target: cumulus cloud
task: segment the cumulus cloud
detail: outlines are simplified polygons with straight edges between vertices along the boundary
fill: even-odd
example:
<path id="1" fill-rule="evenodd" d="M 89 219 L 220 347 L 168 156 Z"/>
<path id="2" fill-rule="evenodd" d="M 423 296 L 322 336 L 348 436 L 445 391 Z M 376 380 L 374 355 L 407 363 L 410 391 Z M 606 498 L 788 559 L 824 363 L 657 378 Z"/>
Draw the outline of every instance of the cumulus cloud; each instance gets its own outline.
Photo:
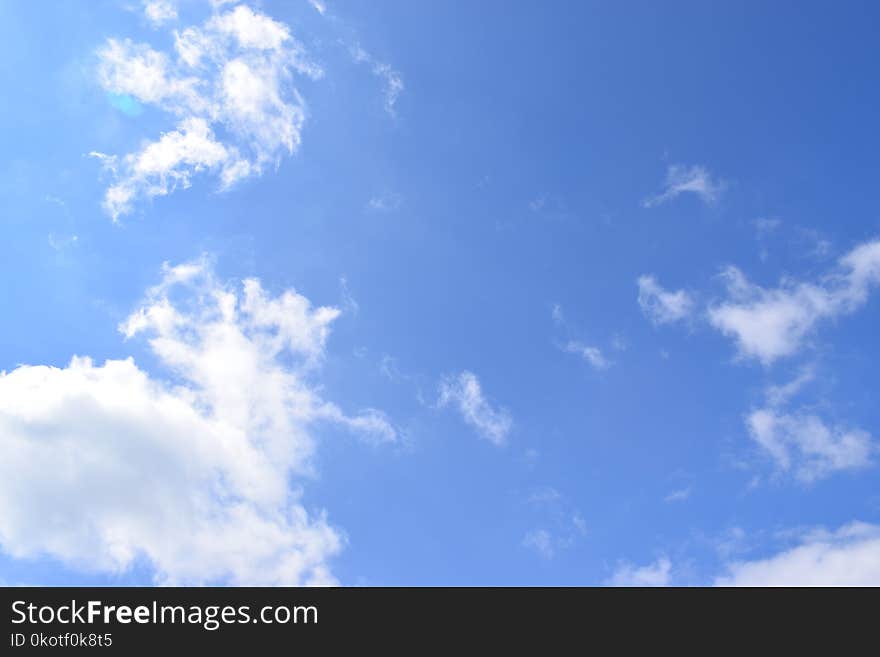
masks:
<path id="1" fill-rule="evenodd" d="M 832 532 L 825 530 L 812 531 L 801 537 L 798 545 L 762 559 L 735 562 L 728 565 L 725 574 L 715 579 L 715 584 L 721 586 L 880 586 L 880 526 L 860 522 L 853 522 Z"/>
<path id="2" fill-rule="evenodd" d="M 739 269 L 730 266 L 722 273 L 727 289 L 727 299 L 709 308 L 708 315 L 711 324 L 725 335 L 735 339 L 741 356 L 756 358 L 767 366 L 782 357 L 789 356 L 797 352 L 820 321 L 854 312 L 866 302 L 870 290 L 880 282 L 880 240 L 875 240 L 858 246 L 841 258 L 836 269 L 818 282 L 814 283 L 783 279 L 778 287 L 766 288 L 750 283 Z"/>
<path id="3" fill-rule="evenodd" d="M 620 562 L 611 577 L 605 581 L 605 585 L 620 587 L 662 587 L 669 586 L 672 580 L 671 575 L 672 564 L 667 557 L 662 557 L 650 564 L 640 567 L 628 562 Z"/>
<path id="4" fill-rule="evenodd" d="M 484 396 L 481 385 L 476 375 L 468 371 L 463 371 L 459 375 L 447 377 L 440 383 L 438 407 L 452 406 L 457 409 L 466 423 L 470 425 L 484 438 L 497 445 L 501 445 L 505 443 L 513 423 L 509 412 L 503 408 L 494 408 Z"/>
<path id="5" fill-rule="evenodd" d="M 694 301 L 690 294 L 684 290 L 670 291 L 663 288 L 652 275 L 644 275 L 638 278 L 638 303 L 642 311 L 655 325 L 672 323 L 686 319 L 692 315 L 694 308 Z"/>
<path id="6" fill-rule="evenodd" d="M 294 84 L 295 75 L 318 79 L 322 74 L 320 68 L 308 60 L 304 50 L 285 25 L 244 5 L 214 14 L 204 24 L 174 31 L 174 51 L 161 52 L 146 44 L 110 38 L 99 51 L 98 80 L 110 94 L 132 98 L 139 103 L 156 106 L 175 119 L 175 127 L 155 139 L 146 141 L 139 150 L 119 157 L 96 152 L 114 181 L 105 194 L 103 208 L 115 219 L 132 211 L 135 201 L 166 195 L 179 188 L 187 188 L 196 174 L 210 174 L 216 179 L 219 189 L 226 190 L 247 177 L 260 175 L 268 168 L 278 166 L 282 157 L 297 151 L 306 114 L 305 104 Z"/>
<path id="7" fill-rule="evenodd" d="M 163 379 L 149 374 L 130 358 L 97 364 L 87 357 L 74 357 L 66 367 L 22 365 L 0 377 L 0 546 L 15 558 L 50 555 L 74 567 L 116 573 L 145 562 L 151 565 L 158 583 L 196 584 L 215 583 L 264 585 L 334 583 L 328 562 L 344 545 L 344 534 L 329 524 L 323 512 L 309 512 L 291 481 L 312 475 L 316 425 L 336 422 L 375 441 L 393 440 L 397 434 L 382 413 L 371 408 L 351 417 L 322 397 L 313 382 L 337 308 L 315 306 L 292 289 L 273 297 L 253 278 L 234 286 L 218 283 L 206 260 L 164 269 L 163 281 L 147 293 L 143 302 L 119 327 L 127 338 L 146 337 L 154 358 L 168 373 Z"/>
<path id="8" fill-rule="evenodd" d="M 647 208 L 653 207 L 674 199 L 684 193 L 691 193 L 697 195 L 705 204 L 714 204 L 720 197 L 725 185 L 722 181 L 714 180 L 706 168 L 699 165 L 692 166 L 670 165 L 668 169 L 664 188 L 662 192 L 643 201 L 643 206 Z"/>

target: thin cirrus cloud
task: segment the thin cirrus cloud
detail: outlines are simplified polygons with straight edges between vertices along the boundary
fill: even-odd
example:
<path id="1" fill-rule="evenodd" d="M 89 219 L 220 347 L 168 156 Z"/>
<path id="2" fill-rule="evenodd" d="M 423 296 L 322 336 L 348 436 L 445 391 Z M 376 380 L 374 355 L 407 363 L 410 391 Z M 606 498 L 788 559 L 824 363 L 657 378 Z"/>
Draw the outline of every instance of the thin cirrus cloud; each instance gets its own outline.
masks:
<path id="1" fill-rule="evenodd" d="M 816 283 L 785 279 L 775 288 L 766 288 L 750 283 L 742 272 L 734 267 L 728 267 L 722 274 L 727 290 L 727 299 L 708 308 L 708 318 L 711 325 L 725 335 L 734 339 L 742 357 L 756 359 L 765 365 L 796 353 L 821 321 L 854 312 L 865 303 L 872 288 L 880 283 L 880 239 L 858 245 L 839 260 L 837 268 Z"/>
<path id="2" fill-rule="evenodd" d="M 652 275 L 643 275 L 637 280 L 638 290 L 638 303 L 642 311 L 655 325 L 668 324 L 687 319 L 691 316 L 694 310 L 695 304 L 692 296 L 684 290 L 670 291 L 663 288 Z"/>
<path id="3" fill-rule="evenodd" d="M 578 537 L 586 533 L 586 527 L 585 522 L 579 513 L 575 513 L 570 519 L 566 519 L 569 525 L 568 527 L 560 527 L 553 531 L 543 528 L 529 530 L 523 537 L 521 543 L 522 547 L 531 550 L 544 560 L 552 560 L 561 552 L 574 547 Z M 565 524 L 559 521 L 560 525 Z"/>
<path id="4" fill-rule="evenodd" d="M 671 492 L 664 497 L 664 501 L 668 503 L 681 502 L 688 500 L 690 497 L 692 490 L 690 487 L 685 487 L 687 488 L 678 489 Z"/>
<path id="5" fill-rule="evenodd" d="M 681 165 L 670 165 L 667 170 L 667 174 L 663 190 L 659 193 L 644 200 L 642 204 L 645 208 L 654 207 L 672 200 L 683 194 L 693 194 L 705 203 L 711 205 L 718 201 L 725 187 L 725 183 L 713 178 L 707 169 L 700 165 L 689 166 Z"/>
<path id="6" fill-rule="evenodd" d="M 480 436 L 494 444 L 499 446 L 505 443 L 513 425 L 512 418 L 506 409 L 493 407 L 484 395 L 480 382 L 476 375 L 469 371 L 464 371 L 455 376 L 447 376 L 440 382 L 439 391 L 438 407 L 452 406 L 459 412 L 465 422 L 476 430 Z"/>
<path id="7" fill-rule="evenodd" d="M 610 368 L 613 364 L 599 347 L 586 344 L 578 339 L 569 339 L 562 343 L 557 343 L 559 349 L 563 352 L 576 355 L 586 362 L 595 370 L 600 371 Z M 568 332 L 568 326 L 562 306 L 556 302 L 551 309 L 551 318 L 556 326 Z M 626 349 L 621 337 L 617 336 L 612 341 L 612 347 L 621 351 Z"/>
<path id="8" fill-rule="evenodd" d="M 397 117 L 396 104 L 405 87 L 401 73 L 386 63 L 378 60 L 359 45 L 355 45 L 351 50 L 351 55 L 355 62 L 367 65 L 373 74 L 383 82 L 383 91 L 384 97 L 383 106 L 386 113 L 392 117 Z"/>
<path id="9" fill-rule="evenodd" d="M 99 51 L 98 81 L 110 95 L 129 97 L 141 104 L 155 106 L 176 118 L 175 127 L 134 152 L 122 156 L 93 152 L 114 180 L 104 194 L 103 207 L 114 220 L 132 211 L 136 202 L 166 195 L 177 189 L 189 187 L 197 174 L 209 174 L 216 178 L 222 191 L 246 178 L 260 175 L 268 168 L 277 166 L 283 156 L 293 154 L 298 148 L 306 115 L 305 103 L 293 83 L 297 75 L 313 79 L 321 78 L 322 70 L 310 60 L 287 26 L 243 4 L 229 10 L 217 12 L 201 25 L 174 31 L 174 49 L 167 53 L 129 40 L 110 39 Z M 157 4 L 147 3 L 148 12 Z"/>
<path id="10" fill-rule="evenodd" d="M 527 498 L 529 505 L 542 513 L 541 523 L 543 526 L 529 530 L 520 542 L 522 546 L 534 552 L 543 559 L 551 560 L 560 552 L 574 547 L 579 539 L 587 534 L 587 524 L 579 510 L 572 508 L 566 503 L 563 495 L 554 487 L 546 486 L 532 491 Z"/>
<path id="11" fill-rule="evenodd" d="M 588 345 L 576 340 L 569 340 L 562 348 L 566 353 L 570 353 L 578 355 L 594 369 L 600 371 L 609 368 L 612 364 L 598 347 Z"/>
<path id="12" fill-rule="evenodd" d="M 321 423 L 339 424 L 376 443 L 395 439 L 396 431 L 380 411 L 369 409 L 351 417 L 321 396 L 313 380 L 322 359 L 329 330 L 340 311 L 330 307 L 316 307 L 292 289 L 273 297 L 253 278 L 234 286 L 219 284 L 207 260 L 165 268 L 161 283 L 148 291 L 143 303 L 119 328 L 127 338 L 145 335 L 153 355 L 169 373 L 168 379 L 153 378 L 130 358 L 95 365 L 89 358 L 74 357 L 65 368 L 23 365 L 0 376 L 0 430 L 4 457 L 0 463 L 0 546 L 17 559 L 47 554 L 75 568 L 118 574 L 138 563 L 150 563 L 157 584 L 229 583 L 238 585 L 323 584 L 335 582 L 328 561 L 344 547 L 344 533 L 329 524 L 324 511 L 308 512 L 289 478 L 306 479 L 314 474 L 315 426 Z"/>

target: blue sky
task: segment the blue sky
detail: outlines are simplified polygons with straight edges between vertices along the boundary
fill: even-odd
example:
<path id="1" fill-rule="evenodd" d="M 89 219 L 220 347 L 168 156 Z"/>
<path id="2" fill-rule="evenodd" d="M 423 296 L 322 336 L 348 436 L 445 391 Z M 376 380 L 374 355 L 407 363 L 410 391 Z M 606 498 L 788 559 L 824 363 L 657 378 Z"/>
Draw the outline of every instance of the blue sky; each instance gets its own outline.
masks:
<path id="1" fill-rule="evenodd" d="M 876 484 L 880 228 L 876 196 L 877 8 L 870 3 L 350 2 L 106 2 L 83 12 L 79 3 L 3 3 L 0 75 L 7 101 L 0 104 L 0 191 L 3 240 L 0 343 L 0 581 L 12 584 L 191 584 L 504 585 L 880 583 L 880 499 Z"/>

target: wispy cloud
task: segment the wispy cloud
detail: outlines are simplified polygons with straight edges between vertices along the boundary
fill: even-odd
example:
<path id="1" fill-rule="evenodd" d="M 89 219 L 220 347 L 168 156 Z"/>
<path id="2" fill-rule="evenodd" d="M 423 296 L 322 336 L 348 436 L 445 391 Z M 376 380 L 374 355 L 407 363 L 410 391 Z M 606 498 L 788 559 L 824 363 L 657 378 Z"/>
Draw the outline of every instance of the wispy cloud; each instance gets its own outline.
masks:
<path id="1" fill-rule="evenodd" d="M 722 181 L 714 180 L 706 168 L 700 165 L 691 166 L 677 165 L 671 165 L 668 169 L 664 188 L 662 192 L 643 201 L 643 206 L 647 208 L 653 207 L 674 199 L 680 195 L 686 193 L 694 194 L 706 204 L 713 204 L 718 201 L 724 189 L 725 185 Z"/>
<path id="2" fill-rule="evenodd" d="M 577 355 L 592 366 L 596 370 L 603 370 L 609 368 L 612 364 L 598 347 L 586 345 L 580 341 L 574 340 L 569 340 L 563 347 L 563 351 Z"/>
<path id="3" fill-rule="evenodd" d="M 443 407 L 451 405 L 457 409 L 466 423 L 472 426 L 484 438 L 497 445 L 503 445 L 514 423 L 507 409 L 493 407 L 485 397 L 480 383 L 476 375 L 468 371 L 464 371 L 457 375 L 444 378 L 439 387 L 440 391 L 438 406 Z"/>
<path id="4" fill-rule="evenodd" d="M 587 533 L 586 521 L 578 511 L 556 517 L 553 529 L 541 528 L 532 529 L 526 533 L 521 542 L 522 546 L 532 550 L 545 560 L 553 560 L 560 551 L 572 549 L 576 544 L 578 539 Z M 554 502 L 559 500 L 548 500 L 548 502 Z"/>
<path id="5" fill-rule="evenodd" d="M 404 89 L 404 83 L 401 74 L 388 64 L 378 60 L 358 44 L 351 48 L 351 54 L 355 62 L 366 64 L 375 76 L 382 80 L 384 87 L 384 109 L 391 117 L 396 117 L 397 113 L 396 108 L 397 102 Z"/>
<path id="6" fill-rule="evenodd" d="M 656 325 L 673 323 L 689 318 L 693 313 L 695 304 L 691 295 L 684 290 L 670 291 L 663 288 L 652 275 L 643 275 L 638 280 L 638 303 L 643 313 Z"/>
<path id="7" fill-rule="evenodd" d="M 402 202 L 402 196 L 397 193 L 390 192 L 371 197 L 367 203 L 367 209 L 377 212 L 390 212 L 399 208 Z"/>
<path id="8" fill-rule="evenodd" d="M 806 412 L 786 412 L 770 407 L 753 410 L 747 417 L 746 422 L 751 437 L 773 459 L 776 466 L 783 472 L 792 471 L 798 479 L 808 483 L 838 471 L 861 469 L 870 465 L 878 447 L 866 431 L 840 426 L 831 426 L 816 415 Z"/>
<path id="9" fill-rule="evenodd" d="M 791 473 L 802 482 L 809 483 L 841 471 L 862 469 L 871 465 L 879 447 L 867 432 L 856 428 L 830 424 L 810 410 L 788 410 L 787 405 L 807 385 L 815 378 L 813 367 L 804 367 L 795 378 L 785 384 L 769 386 L 765 392 L 766 404 L 749 412 L 745 420 L 749 435 L 765 454 L 771 458 L 778 473 Z"/>
<path id="10" fill-rule="evenodd" d="M 308 0 L 310 5 L 322 16 L 326 14 L 327 8 L 326 3 L 321 0 Z"/>
<path id="11" fill-rule="evenodd" d="M 620 562 L 611 577 L 605 581 L 605 585 L 619 587 L 662 587 L 669 586 L 672 582 L 672 563 L 667 557 L 661 557 L 654 562 L 644 566 L 637 566 L 629 562 Z"/>
<path id="12" fill-rule="evenodd" d="M 692 491 L 691 487 L 685 487 L 687 488 L 678 489 L 671 492 L 665 496 L 664 501 L 668 503 L 681 502 L 689 499 Z"/>
<path id="13" fill-rule="evenodd" d="M 544 529 L 536 529 L 527 532 L 522 541 L 522 545 L 527 548 L 531 549 L 538 553 L 543 559 L 552 559 L 556 553 L 556 549 L 555 542 L 550 532 Z"/>

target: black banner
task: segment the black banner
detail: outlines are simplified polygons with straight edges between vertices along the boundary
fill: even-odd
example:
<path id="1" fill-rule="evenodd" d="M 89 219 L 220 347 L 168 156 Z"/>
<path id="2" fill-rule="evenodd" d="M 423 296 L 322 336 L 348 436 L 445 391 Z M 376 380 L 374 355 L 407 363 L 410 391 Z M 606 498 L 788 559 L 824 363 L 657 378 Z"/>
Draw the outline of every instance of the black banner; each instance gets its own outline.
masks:
<path id="1" fill-rule="evenodd" d="M 361 649 L 407 651 L 417 654 L 433 648 L 462 651 L 528 648 L 540 654 L 597 650 L 602 646 L 619 649 L 702 645 L 709 650 L 738 646 L 751 651 L 772 642 L 790 647 L 807 639 L 816 647 L 823 638 L 836 649 L 862 632 L 874 633 L 874 605 L 861 603 L 855 591 L 772 590 L 524 588 L 7 588 L 2 589 L 4 635 L 0 654 L 15 654 L 36 649 L 81 650 L 123 654 L 176 650 L 223 651 L 283 650 L 292 654 L 302 650 Z"/>

